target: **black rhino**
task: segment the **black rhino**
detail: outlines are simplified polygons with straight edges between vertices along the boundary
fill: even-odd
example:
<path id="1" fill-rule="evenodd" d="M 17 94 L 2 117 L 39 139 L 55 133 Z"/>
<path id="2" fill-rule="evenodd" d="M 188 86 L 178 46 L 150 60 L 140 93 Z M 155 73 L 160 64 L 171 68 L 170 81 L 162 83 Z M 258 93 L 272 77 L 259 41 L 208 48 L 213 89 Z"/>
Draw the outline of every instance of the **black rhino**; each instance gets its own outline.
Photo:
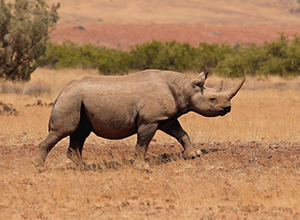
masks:
<path id="1" fill-rule="evenodd" d="M 208 73 L 202 72 L 197 78 L 192 79 L 187 76 L 180 73 L 171 71 L 150 70 L 146 70 L 137 73 L 124 76 L 87 76 L 70 82 L 61 92 L 55 102 L 52 111 L 49 122 L 49 134 L 39 145 L 39 153 L 32 159 L 35 165 L 43 164 L 49 152 L 57 142 L 67 136 L 70 136 L 70 142 L 67 154 L 68 157 L 75 162 L 82 161 L 82 151 L 85 140 L 89 135 L 92 132 L 101 137 L 111 139 L 121 139 L 132 135 L 137 134 L 136 152 L 137 156 L 136 161 L 143 162 L 146 155 L 149 143 L 157 130 L 161 130 L 177 139 L 184 148 L 183 157 L 187 159 L 193 158 L 201 154 L 199 150 L 195 150 L 187 134 L 181 126 L 177 118 L 186 113 L 192 111 L 207 117 L 222 116 L 230 112 L 231 108 L 230 100 L 233 98 L 243 85 L 245 78 L 239 84 L 232 88 L 222 92 L 222 81 L 213 88 L 207 88 L 204 84 Z"/>

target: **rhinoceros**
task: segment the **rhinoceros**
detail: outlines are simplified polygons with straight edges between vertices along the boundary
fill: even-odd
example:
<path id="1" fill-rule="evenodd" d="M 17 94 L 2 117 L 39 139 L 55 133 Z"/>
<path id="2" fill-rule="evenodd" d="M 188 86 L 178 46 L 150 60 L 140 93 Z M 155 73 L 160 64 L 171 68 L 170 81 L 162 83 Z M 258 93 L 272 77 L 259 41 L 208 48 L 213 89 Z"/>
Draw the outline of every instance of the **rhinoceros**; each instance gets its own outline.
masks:
<path id="1" fill-rule="evenodd" d="M 55 144 L 66 136 L 70 136 L 70 140 L 67 157 L 77 163 L 82 160 L 82 148 L 86 139 L 92 131 L 98 136 L 109 139 L 122 139 L 137 133 L 136 156 L 136 161 L 144 161 L 149 144 L 158 129 L 177 139 L 184 149 L 182 153 L 183 158 L 190 159 L 199 156 L 201 152 L 194 148 L 187 134 L 180 125 L 178 118 L 182 115 L 192 111 L 206 117 L 223 116 L 231 111 L 231 100 L 243 85 L 245 78 L 236 86 L 222 92 L 223 85 L 222 81 L 212 88 L 208 88 L 204 85 L 208 73 L 201 72 L 197 78 L 193 79 L 183 74 L 171 71 L 147 70 L 123 76 L 88 76 L 72 81 L 65 86 L 54 103 L 49 122 L 49 134 L 39 145 L 39 151 L 33 159 L 34 165 L 39 165 L 44 162 L 49 152 Z"/>

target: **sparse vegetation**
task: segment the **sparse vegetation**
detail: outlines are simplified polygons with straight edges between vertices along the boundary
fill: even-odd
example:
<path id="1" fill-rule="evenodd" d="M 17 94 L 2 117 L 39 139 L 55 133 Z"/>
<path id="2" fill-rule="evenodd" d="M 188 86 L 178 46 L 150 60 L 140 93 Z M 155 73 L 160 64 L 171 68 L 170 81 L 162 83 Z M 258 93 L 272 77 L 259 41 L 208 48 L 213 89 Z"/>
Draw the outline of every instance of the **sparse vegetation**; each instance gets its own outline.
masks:
<path id="1" fill-rule="evenodd" d="M 105 74 L 118 73 L 126 73 L 129 68 L 130 63 L 129 54 L 120 50 L 112 49 L 108 49 L 103 47 L 99 47 L 91 44 L 84 44 L 82 45 L 76 44 L 70 41 L 66 41 L 61 45 L 54 43 L 49 43 L 46 50 L 45 55 L 40 58 L 38 62 L 40 66 L 47 66 L 53 68 L 84 68 L 82 69 L 91 68 L 98 68 L 101 73 Z"/>
<path id="2" fill-rule="evenodd" d="M 181 43 L 174 41 L 166 42 L 164 43 L 160 41 L 156 40 L 152 40 L 152 42 L 147 42 L 143 44 L 132 47 L 129 53 L 131 57 L 132 62 L 130 63 L 131 69 L 136 69 L 140 70 L 149 69 L 155 69 L 170 70 L 183 71 L 192 70 L 196 68 L 196 58 L 199 53 L 198 49 L 193 47 L 187 43 Z"/>
<path id="3" fill-rule="evenodd" d="M 72 28 L 80 30 L 85 30 L 85 28 L 84 27 L 80 25 L 77 25 Z"/>
<path id="4" fill-rule="evenodd" d="M 187 71 L 198 72 L 207 67 L 217 74 L 227 77 L 239 77 L 245 75 L 261 75 L 266 76 L 270 75 L 289 76 L 299 75 L 300 69 L 300 37 L 296 36 L 290 41 L 286 35 L 282 34 L 277 41 L 270 42 L 266 42 L 262 45 L 253 44 L 248 46 L 237 44 L 232 46 L 224 44 L 216 44 L 200 43 L 198 47 L 194 47 L 187 43 L 182 43 L 174 41 L 166 42 L 155 40 L 131 47 L 130 51 L 123 51 L 115 49 L 110 49 L 89 44 L 85 44 L 81 45 L 66 41 L 61 45 L 54 43 L 49 43 L 45 55 L 39 61 L 39 66 L 48 66 L 58 68 L 70 67 L 93 68 L 98 68 L 99 72 L 106 75 L 113 74 L 125 74 L 131 70 L 157 69 L 178 71 L 185 72 Z"/>
<path id="5" fill-rule="evenodd" d="M 9 104 L 3 103 L 0 101 L 0 116 L 3 115 L 8 115 L 6 116 L 12 115 L 16 115 L 14 116 L 18 115 L 18 111 L 14 108 L 12 104 L 8 103 Z"/>

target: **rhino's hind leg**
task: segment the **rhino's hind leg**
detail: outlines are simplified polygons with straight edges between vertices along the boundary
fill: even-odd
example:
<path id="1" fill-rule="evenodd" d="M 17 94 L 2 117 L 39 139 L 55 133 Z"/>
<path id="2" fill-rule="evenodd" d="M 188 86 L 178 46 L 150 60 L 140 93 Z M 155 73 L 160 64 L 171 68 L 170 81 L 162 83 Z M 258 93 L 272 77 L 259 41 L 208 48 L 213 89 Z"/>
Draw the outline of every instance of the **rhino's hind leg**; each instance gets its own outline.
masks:
<path id="1" fill-rule="evenodd" d="M 61 139 L 65 137 L 58 134 L 60 133 L 54 131 L 50 131 L 48 135 L 39 145 L 39 151 L 37 155 L 33 158 L 33 164 L 37 166 L 42 164 L 45 160 L 48 154 L 57 142 L 61 140 Z"/>
<path id="2" fill-rule="evenodd" d="M 81 113 L 80 120 L 77 129 L 71 134 L 70 135 L 70 142 L 67 154 L 67 157 L 71 160 L 76 164 L 79 165 L 84 164 L 82 158 L 82 151 L 84 143 L 86 139 L 89 135 L 91 131 L 91 128 L 89 124 L 86 116 L 83 109 L 82 108 Z"/>
<path id="3" fill-rule="evenodd" d="M 83 160 L 82 159 L 82 151 L 84 143 L 86 139 L 89 135 L 91 131 L 89 128 L 83 129 L 83 127 L 79 126 L 77 130 L 72 134 L 70 136 L 70 142 L 67 154 L 67 157 L 71 160 L 76 164 L 79 165 L 84 164 Z"/>

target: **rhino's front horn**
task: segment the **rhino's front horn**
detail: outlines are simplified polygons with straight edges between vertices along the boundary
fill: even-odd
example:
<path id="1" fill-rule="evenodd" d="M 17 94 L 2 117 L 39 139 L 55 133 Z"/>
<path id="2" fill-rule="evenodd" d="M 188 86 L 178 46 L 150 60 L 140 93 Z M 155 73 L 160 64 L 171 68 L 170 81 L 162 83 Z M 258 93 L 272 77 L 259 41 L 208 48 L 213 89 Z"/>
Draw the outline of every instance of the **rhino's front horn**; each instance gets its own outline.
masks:
<path id="1" fill-rule="evenodd" d="M 244 84 L 246 77 L 244 77 L 240 84 L 239 84 L 232 88 L 225 91 L 229 98 L 231 99 L 235 96 L 242 86 Z"/>

